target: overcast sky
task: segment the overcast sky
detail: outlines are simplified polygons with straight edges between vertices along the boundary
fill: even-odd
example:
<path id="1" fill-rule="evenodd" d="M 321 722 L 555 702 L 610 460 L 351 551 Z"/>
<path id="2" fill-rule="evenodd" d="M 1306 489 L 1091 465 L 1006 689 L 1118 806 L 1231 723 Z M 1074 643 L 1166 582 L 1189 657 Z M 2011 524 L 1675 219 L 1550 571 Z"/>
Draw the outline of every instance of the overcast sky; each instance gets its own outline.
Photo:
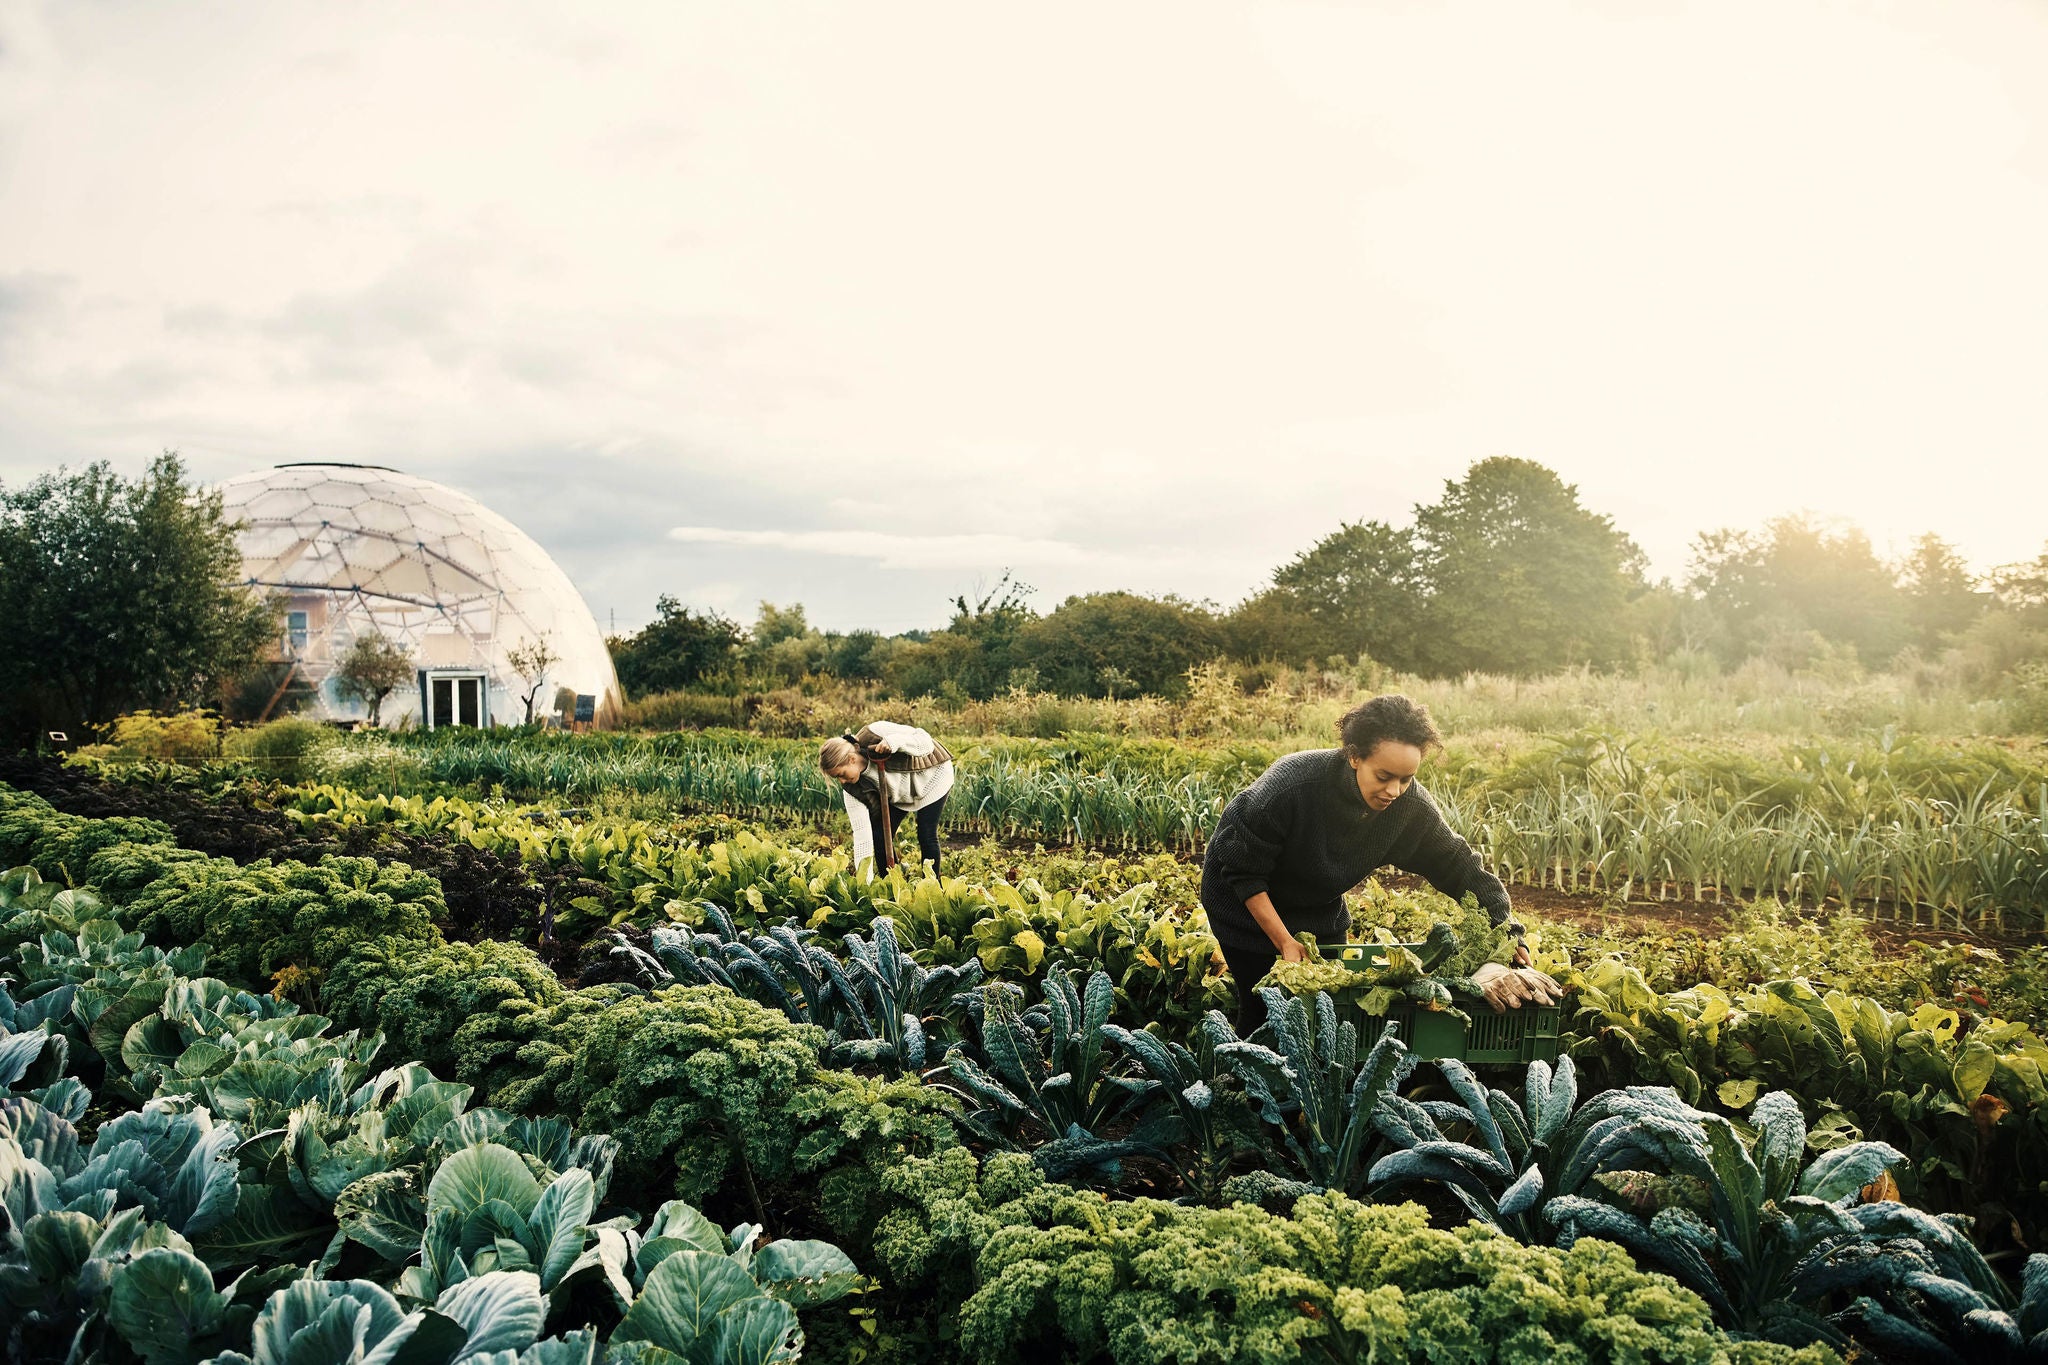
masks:
<path id="1" fill-rule="evenodd" d="M 1890 549 L 1931 528 L 1983 567 L 2040 553 L 2048 523 L 2048 4 L 1969 0 L 1254 4 L 890 4 L 39 4 L 0 0 L 0 480 L 103 457 L 129 472 L 174 447 L 208 480 L 291 459 L 381 462 L 461 487 L 528 529 L 621 628 L 646 620 L 660 591 L 751 619 L 757 599 L 798 600 L 826 627 L 942 625 L 949 597 L 1012 567 L 1048 609 L 1069 593 L 1119 587 L 1233 602 L 1342 520 L 1406 518 L 1477 458 L 1514 454 L 1552 466 L 1677 576 L 1696 532 L 1804 509 L 1855 520 Z"/>

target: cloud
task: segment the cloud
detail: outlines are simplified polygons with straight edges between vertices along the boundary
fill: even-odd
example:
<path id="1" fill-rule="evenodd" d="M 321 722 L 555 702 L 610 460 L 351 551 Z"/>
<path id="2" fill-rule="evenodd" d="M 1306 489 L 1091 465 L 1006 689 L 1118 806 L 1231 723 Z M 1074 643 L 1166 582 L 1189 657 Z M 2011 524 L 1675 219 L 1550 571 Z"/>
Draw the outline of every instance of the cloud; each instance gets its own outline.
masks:
<path id="1" fill-rule="evenodd" d="M 1850 8 L 1820 0 L 1732 0 L 1710 7 L 1595 0 L 1530 5 L 1045 5 L 1021 21 L 1002 7 L 750 5 L 566 12 L 527 1 L 418 6 L 159 8 L 0 0 L 0 479 L 103 456 L 130 472 L 172 446 L 209 480 L 282 459 L 358 459 L 449 480 L 526 526 L 625 629 L 657 598 L 799 601 L 829 627 L 934 625 L 965 583 L 1016 565 L 1050 602 L 1115 587 L 1234 600 L 1343 520 L 1405 520 L 1478 457 L 1510 453 L 1552 466 L 1674 574 L 1695 534 L 1808 506 L 1859 520 L 1881 545 L 1940 530 L 1981 566 L 2038 553 L 2048 409 L 2034 398 L 2048 355 L 2048 82 L 2048 9 L 2032 4 Z"/>
<path id="2" fill-rule="evenodd" d="M 1019 566 L 1074 565 L 1093 562 L 1104 556 L 1068 542 L 991 533 L 953 534 L 896 533 L 867 530 L 753 530 L 679 525 L 668 532 L 669 539 L 680 542 L 783 550 L 796 553 L 873 560 L 879 567 L 905 569 L 980 568 L 993 564 Z"/>

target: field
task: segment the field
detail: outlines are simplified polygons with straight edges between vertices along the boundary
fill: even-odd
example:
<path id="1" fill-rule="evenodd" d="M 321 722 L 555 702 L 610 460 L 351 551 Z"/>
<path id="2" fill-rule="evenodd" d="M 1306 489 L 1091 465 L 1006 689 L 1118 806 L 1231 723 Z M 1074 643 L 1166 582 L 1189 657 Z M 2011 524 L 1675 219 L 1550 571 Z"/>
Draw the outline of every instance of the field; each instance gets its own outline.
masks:
<path id="1" fill-rule="evenodd" d="M 1313 699 L 1282 715 L 1153 718 L 1039 737 L 925 717 L 964 761 L 948 814 L 946 875 L 855 876 L 809 741 L 744 730 L 580 737 L 517 733 L 368 737 L 259 762 L 0 762 L 0 1227 L 9 1359 L 240 1360 L 387 1359 L 826 1361 L 1687 1361 L 2036 1359 L 2048 1318 L 2048 1184 L 2048 1048 L 2032 1027 L 2048 994 L 2048 769 L 2039 745 L 1930 710 L 1924 731 L 1717 723 L 1704 699 L 1686 729 L 1590 729 L 1551 692 L 1519 716 L 1473 709 L 1424 778 L 1518 897 L 1540 964 L 1571 986 L 1554 1067 L 1419 1062 L 1378 1028 L 1404 1012 L 1482 1009 L 1461 983 L 1505 948 L 1478 913 L 1396 877 L 1360 888 L 1353 936 L 1431 945 L 1356 977 L 1325 965 L 1274 987 L 1275 1026 L 1243 1040 L 1194 892 L 1200 846 L 1225 801 L 1279 752 L 1322 741 Z"/>

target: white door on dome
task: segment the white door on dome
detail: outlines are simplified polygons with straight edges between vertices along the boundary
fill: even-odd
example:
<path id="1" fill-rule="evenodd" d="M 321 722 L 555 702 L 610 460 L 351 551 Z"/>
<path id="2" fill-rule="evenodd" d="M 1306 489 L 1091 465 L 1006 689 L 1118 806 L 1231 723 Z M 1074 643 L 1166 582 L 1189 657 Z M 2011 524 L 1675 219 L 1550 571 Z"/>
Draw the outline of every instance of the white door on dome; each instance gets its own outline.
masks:
<path id="1" fill-rule="evenodd" d="M 429 730 L 452 726 L 478 728 L 487 724 L 485 677 L 482 673 L 430 671 L 423 676 L 423 701 L 422 714 Z"/>

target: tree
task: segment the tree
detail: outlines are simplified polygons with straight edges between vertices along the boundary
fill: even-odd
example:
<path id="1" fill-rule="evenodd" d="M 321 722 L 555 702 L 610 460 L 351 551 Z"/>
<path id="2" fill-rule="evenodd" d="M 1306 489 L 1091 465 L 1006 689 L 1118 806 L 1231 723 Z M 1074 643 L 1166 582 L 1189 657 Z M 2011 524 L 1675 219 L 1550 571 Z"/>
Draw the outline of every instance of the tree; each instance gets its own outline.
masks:
<path id="1" fill-rule="evenodd" d="M 759 604 L 756 623 L 751 633 L 751 642 L 758 647 L 767 647 L 788 639 L 801 639 L 815 633 L 808 624 L 805 611 L 801 603 L 795 603 L 785 608 L 763 599 Z"/>
<path id="2" fill-rule="evenodd" d="M 824 636 L 826 648 L 822 665 L 823 671 L 841 679 L 853 681 L 875 681 L 882 677 L 887 658 L 900 646 L 872 630 L 856 630 L 845 634 L 829 633 Z"/>
<path id="3" fill-rule="evenodd" d="M 1961 554 L 1932 532 L 1920 535 L 1899 569 L 1906 623 L 1916 645 L 1929 652 L 1969 626 L 1982 611 L 1986 601 Z"/>
<path id="4" fill-rule="evenodd" d="M 1065 695 L 1173 695 L 1182 689 L 1185 670 L 1220 654 L 1221 637 L 1214 611 L 1172 597 L 1152 598 L 1121 591 L 1070 597 L 1049 615 L 1026 623 L 1018 633 L 1014 656 L 1020 666 L 1035 668 L 1046 689 Z"/>
<path id="5" fill-rule="evenodd" d="M 1990 577 L 1996 604 L 2006 611 L 2034 616 L 2048 616 L 2048 550 L 2034 559 L 2001 566 Z"/>
<path id="6" fill-rule="evenodd" d="M 796 683 L 823 667 L 828 653 L 827 637 L 809 625 L 801 603 L 784 607 L 762 600 L 754 626 L 743 649 L 745 669 L 750 678 L 770 683 Z"/>
<path id="7" fill-rule="evenodd" d="M 1378 521 L 1347 523 L 1274 573 L 1273 581 L 1280 607 L 1306 622 L 1301 634 L 1314 658 L 1368 656 L 1395 667 L 1412 668 L 1420 661 L 1415 634 L 1425 595 L 1412 535 Z"/>
<path id="8" fill-rule="evenodd" d="M 163 712 L 198 703 L 253 666 L 277 637 L 279 602 L 254 593 L 245 581 L 234 525 L 224 520 L 220 495 L 188 485 L 181 460 L 167 451 L 135 482 L 121 478 L 103 461 L 75 473 L 61 469 L 19 489 L 0 489 L 0 601 L 6 604 L 10 645 L 0 669 L 0 706 L 17 737 L 43 729 L 103 725 L 122 713 L 145 708 Z"/>
<path id="9" fill-rule="evenodd" d="M 641 696 L 686 689 L 732 667 L 744 634 L 737 624 L 715 612 L 695 613 L 666 593 L 657 600 L 657 619 L 634 636 L 608 640 L 621 685 L 629 692 Z"/>
<path id="10" fill-rule="evenodd" d="M 1697 538 L 1689 586 L 1710 609 L 1719 629 L 1719 649 L 1730 662 L 1774 650 L 1782 642 L 1809 635 L 1833 644 L 1851 646 L 1866 665 L 1888 659 L 1907 641 L 1905 604 L 1895 571 L 1876 555 L 1865 533 L 1854 527 L 1831 528 L 1810 513 L 1772 519 L 1760 533 L 1723 529 Z"/>
<path id="11" fill-rule="evenodd" d="M 1496 456 L 1471 465 L 1464 480 L 1448 482 L 1438 503 L 1416 508 L 1415 575 L 1424 587 L 1425 618 L 1413 637 L 1421 666 L 1440 675 L 1474 670 L 1529 675 L 1573 664 L 1619 663 L 1629 650 L 1626 605 L 1643 587 L 1643 552 L 1605 516 L 1581 506 L 1577 490 L 1540 463 Z"/>
<path id="12" fill-rule="evenodd" d="M 549 669 L 562 661 L 551 647 L 547 635 L 543 634 L 507 651 L 506 659 L 510 667 L 527 685 L 521 696 L 524 704 L 524 723 L 530 725 L 533 721 L 535 702 L 545 684 Z"/>
<path id="13" fill-rule="evenodd" d="M 1018 635 L 1035 615 L 1025 602 L 1035 589 L 1011 576 L 1007 568 L 994 586 L 971 600 L 964 592 L 953 600 L 954 614 L 947 629 L 926 640 L 893 652 L 886 674 L 890 687 L 903 696 L 940 694 L 949 688 L 965 696 L 986 700 L 1006 688 L 1029 661 L 1018 657 Z"/>
<path id="14" fill-rule="evenodd" d="M 1220 622 L 1224 651 L 1229 657 L 1248 662 L 1268 661 L 1300 664 L 1326 659 L 1331 652 L 1317 623 L 1305 614 L 1295 596 L 1277 587 L 1269 587 L 1243 600 Z"/>
<path id="15" fill-rule="evenodd" d="M 378 631 L 356 637 L 335 667 L 334 676 L 338 691 L 346 698 L 360 700 L 367 705 L 369 724 L 379 725 L 382 702 L 391 692 L 414 676 L 415 667 L 408 655 Z"/>

